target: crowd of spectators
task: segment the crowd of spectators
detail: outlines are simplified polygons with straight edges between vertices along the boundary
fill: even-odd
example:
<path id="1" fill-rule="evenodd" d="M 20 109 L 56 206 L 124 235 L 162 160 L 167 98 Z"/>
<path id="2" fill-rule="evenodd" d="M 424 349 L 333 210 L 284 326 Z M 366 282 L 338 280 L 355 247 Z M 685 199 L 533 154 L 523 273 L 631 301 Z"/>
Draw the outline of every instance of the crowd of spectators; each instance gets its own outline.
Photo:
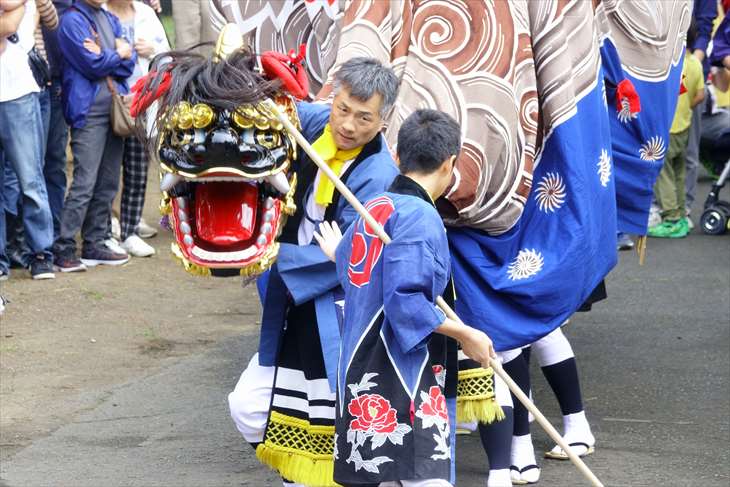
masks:
<path id="1" fill-rule="evenodd" d="M 141 219 L 150 157 L 143 143 L 134 136 L 124 138 L 115 135 L 110 126 L 112 93 L 127 94 L 134 83 L 147 73 L 152 57 L 171 49 L 159 16 L 160 0 L 0 0 L 0 197 L 0 281 L 8 279 L 11 268 L 28 268 L 33 279 L 51 279 L 55 272 L 78 272 L 97 265 L 122 265 L 132 257 L 150 257 L 156 250 L 143 239 L 154 237 L 157 230 Z M 655 188 L 656 204 L 650 220 L 650 237 L 684 237 L 692 228 L 691 209 L 695 196 L 701 148 L 711 146 L 715 153 L 730 152 L 725 145 L 730 137 L 730 18 L 730 0 L 694 0 L 693 25 L 689 32 L 682 83 L 666 161 Z M 171 3 L 178 47 L 187 48 L 215 40 L 206 0 Z M 618 248 L 630 248 L 634 245 L 626 235 L 618 234 Z M 73 155 L 72 178 L 67 182 L 67 146 Z M 113 214 L 112 206 L 121 184 L 119 217 Z M 211 47 L 204 45 L 197 49 L 207 55 Z"/>
<path id="2" fill-rule="evenodd" d="M 11 268 L 29 268 L 32 279 L 52 279 L 56 272 L 78 272 L 97 265 L 118 265 L 126 263 L 131 256 L 147 257 L 156 251 L 140 237 L 152 237 L 157 231 L 141 220 L 149 160 L 146 148 L 134 135 L 123 138 L 114 133 L 110 124 L 112 93 L 127 95 L 132 84 L 147 72 L 151 58 L 170 49 L 163 26 L 156 13 L 160 9 L 159 0 L 0 0 L 0 124 L 3 128 L 0 132 L 0 280 L 8 279 Z M 122 171 L 123 179 L 119 221 L 112 213 L 113 202 L 119 190 Z M 67 182 L 67 148 L 69 143 L 73 159 L 71 180 Z M 82 248 L 76 249 L 79 234 Z"/>

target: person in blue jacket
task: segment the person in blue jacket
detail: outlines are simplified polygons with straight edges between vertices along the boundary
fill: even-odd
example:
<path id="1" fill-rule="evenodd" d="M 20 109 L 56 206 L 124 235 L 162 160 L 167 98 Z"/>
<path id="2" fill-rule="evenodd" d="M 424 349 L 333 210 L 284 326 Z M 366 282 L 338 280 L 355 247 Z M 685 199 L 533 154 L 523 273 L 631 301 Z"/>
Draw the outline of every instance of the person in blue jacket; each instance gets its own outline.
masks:
<path id="1" fill-rule="evenodd" d="M 283 477 L 303 485 L 328 485 L 332 483 L 333 470 L 335 382 L 340 342 L 337 302 L 341 294 L 335 266 L 312 239 L 316 226 L 323 221 L 335 221 L 345 229 L 358 215 L 305 153 L 301 150 L 295 166 L 297 185 L 295 199 L 297 210 L 288 220 L 282 233 L 278 258 L 261 290 L 263 313 L 259 352 L 254 355 L 229 398 L 231 416 L 245 439 L 255 447 L 260 460 L 277 470 Z M 297 107 L 303 135 L 362 203 L 388 189 L 398 172 L 381 131 L 385 117 L 395 101 L 399 82 L 393 71 L 373 58 L 354 58 L 343 64 L 335 76 L 336 88 L 332 105 L 299 103 Z"/>
<path id="2" fill-rule="evenodd" d="M 106 242 L 112 202 L 118 190 L 124 140 L 112 132 L 110 118 L 113 89 L 122 95 L 129 92 L 125 81 L 133 72 L 137 55 L 123 38 L 120 22 L 114 15 L 102 9 L 103 0 L 76 0 L 62 17 L 58 34 L 58 42 L 63 58 L 63 105 L 65 118 L 71 128 L 71 145 L 74 161 L 73 180 L 65 201 L 61 218 L 59 235 L 54 245 L 55 265 L 63 272 L 81 271 L 90 266 L 102 264 L 117 265 L 125 263 L 129 256 L 113 248 Z M 75 237 L 80 230 L 83 242 L 81 260 L 77 259 Z"/>

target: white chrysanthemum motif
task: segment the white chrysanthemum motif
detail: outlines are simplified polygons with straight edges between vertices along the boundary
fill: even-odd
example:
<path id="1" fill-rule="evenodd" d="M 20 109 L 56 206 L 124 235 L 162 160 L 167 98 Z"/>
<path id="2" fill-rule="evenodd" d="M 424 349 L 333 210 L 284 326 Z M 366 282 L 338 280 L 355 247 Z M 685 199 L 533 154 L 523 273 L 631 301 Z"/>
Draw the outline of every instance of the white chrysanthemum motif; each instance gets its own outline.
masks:
<path id="1" fill-rule="evenodd" d="M 508 277 L 512 280 L 519 280 L 528 278 L 536 274 L 543 268 L 544 260 L 541 253 L 533 249 L 522 249 L 512 263 L 508 267 Z"/>
<path id="2" fill-rule="evenodd" d="M 537 185 L 536 194 L 536 199 L 539 209 L 547 213 L 553 212 L 561 207 L 565 200 L 565 186 L 561 177 L 558 173 L 547 173 Z"/>
<path id="3" fill-rule="evenodd" d="M 663 139 L 659 136 L 654 136 L 639 149 L 640 159 L 648 161 L 655 161 L 660 160 L 664 157 L 665 149 L 665 144 Z"/>
<path id="4" fill-rule="evenodd" d="M 611 169 L 611 161 L 609 156 L 607 150 L 603 149 L 598 163 L 597 164 L 598 168 L 597 172 L 600 178 L 600 181 L 603 187 L 607 187 L 610 180 L 612 170 Z"/>
<path id="5" fill-rule="evenodd" d="M 638 118 L 638 113 L 632 113 L 630 109 L 630 104 L 628 98 L 621 98 L 621 110 L 617 114 L 618 119 L 623 123 L 627 123 L 632 120 Z"/>

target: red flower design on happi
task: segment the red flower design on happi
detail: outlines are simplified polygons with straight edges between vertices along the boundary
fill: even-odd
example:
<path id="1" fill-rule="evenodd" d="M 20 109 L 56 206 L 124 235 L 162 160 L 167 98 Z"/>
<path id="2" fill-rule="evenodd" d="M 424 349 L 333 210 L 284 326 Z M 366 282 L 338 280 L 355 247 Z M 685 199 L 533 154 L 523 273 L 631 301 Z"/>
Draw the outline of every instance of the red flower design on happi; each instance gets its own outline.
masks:
<path id="1" fill-rule="evenodd" d="M 440 418 L 444 421 L 448 421 L 448 412 L 446 406 L 446 401 L 444 396 L 441 391 L 441 388 L 437 386 L 430 386 L 428 400 L 421 403 L 420 408 L 421 412 L 425 416 Z"/>
<path id="2" fill-rule="evenodd" d="M 356 418 L 350 422 L 350 429 L 366 432 L 371 432 L 387 434 L 394 432 L 397 426 L 396 410 L 392 408 L 389 401 L 377 394 L 365 394 L 352 399 L 348 406 L 348 412 Z"/>

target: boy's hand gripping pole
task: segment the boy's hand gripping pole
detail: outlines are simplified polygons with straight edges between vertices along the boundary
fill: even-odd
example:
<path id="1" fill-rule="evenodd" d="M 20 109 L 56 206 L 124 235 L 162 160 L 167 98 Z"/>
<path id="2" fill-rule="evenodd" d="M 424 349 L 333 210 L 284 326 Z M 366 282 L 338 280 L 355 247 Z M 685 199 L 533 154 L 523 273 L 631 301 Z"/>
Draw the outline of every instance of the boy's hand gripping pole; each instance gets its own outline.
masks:
<path id="1" fill-rule="evenodd" d="M 372 216 L 339 178 L 313 149 L 311 145 L 270 98 L 264 101 L 301 147 L 318 167 L 333 183 L 337 189 L 348 202 L 368 224 L 382 241 L 387 245 L 392 241 L 383 228 Z M 573 452 L 568 444 L 528 397 L 503 369 L 500 362 L 495 359 L 490 359 L 490 365 L 497 374 L 508 386 L 510 390 L 535 418 L 545 431 L 568 456 L 571 461 L 590 482 L 593 487 L 603 487 L 603 485 L 582 460 Z M 451 319 L 459 323 L 464 324 L 442 297 L 438 295 L 436 302 L 439 308 Z"/>

